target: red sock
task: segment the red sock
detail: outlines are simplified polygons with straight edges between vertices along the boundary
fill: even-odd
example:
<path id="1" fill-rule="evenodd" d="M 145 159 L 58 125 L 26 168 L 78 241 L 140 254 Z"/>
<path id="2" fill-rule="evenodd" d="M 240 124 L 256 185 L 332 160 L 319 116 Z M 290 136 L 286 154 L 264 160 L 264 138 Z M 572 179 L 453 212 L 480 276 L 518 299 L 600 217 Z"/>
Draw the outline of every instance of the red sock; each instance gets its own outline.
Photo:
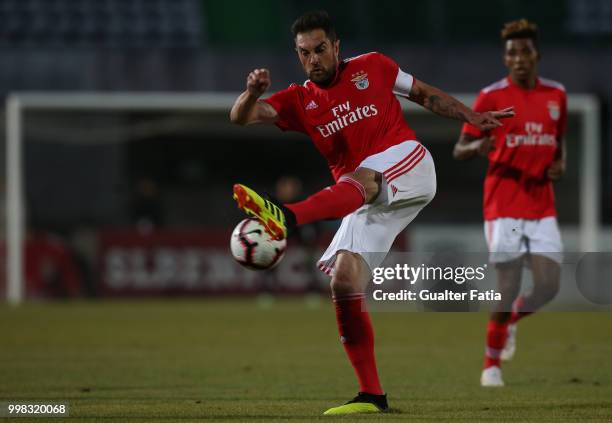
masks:
<path id="1" fill-rule="evenodd" d="M 360 387 L 360 391 L 378 395 L 383 393 L 378 376 L 374 352 L 374 334 L 368 312 L 364 310 L 365 304 L 365 294 L 348 294 L 334 298 L 338 328 L 343 345 L 357 375 Z"/>
<path id="2" fill-rule="evenodd" d="M 291 204 L 285 204 L 285 206 L 294 212 L 297 224 L 302 225 L 320 220 L 341 218 L 351 213 L 363 205 L 365 201 L 366 195 L 365 189 L 361 183 L 349 177 L 341 177 L 337 184 L 326 188 L 309 197 L 303 201 Z"/>
<path id="3" fill-rule="evenodd" d="M 487 368 L 493 366 L 501 367 L 500 360 L 500 355 L 506 343 L 508 323 L 500 323 L 490 320 L 487 325 L 486 349 L 485 353 L 484 368 Z"/>
<path id="4" fill-rule="evenodd" d="M 515 324 L 519 320 L 533 313 L 533 311 L 529 311 L 525 310 L 524 303 L 524 296 L 519 296 L 513 303 L 512 307 L 512 311 L 510 319 L 510 324 Z"/>

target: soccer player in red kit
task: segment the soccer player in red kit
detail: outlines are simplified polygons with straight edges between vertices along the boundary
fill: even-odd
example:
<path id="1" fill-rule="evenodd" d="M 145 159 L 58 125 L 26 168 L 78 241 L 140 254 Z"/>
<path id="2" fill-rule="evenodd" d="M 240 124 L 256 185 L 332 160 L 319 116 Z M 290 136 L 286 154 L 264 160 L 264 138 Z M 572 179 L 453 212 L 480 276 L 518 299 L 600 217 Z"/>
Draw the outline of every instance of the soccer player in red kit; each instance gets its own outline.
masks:
<path id="1" fill-rule="evenodd" d="M 551 300 L 559 290 L 562 244 L 557 222 L 552 182 L 561 177 L 565 169 L 565 151 L 563 138 L 566 124 L 566 92 L 561 84 L 538 76 L 539 51 L 537 26 L 523 19 L 506 24 L 502 31 L 504 46 L 504 59 L 509 75 L 483 89 L 476 100 L 474 110 L 479 111 L 514 106 L 516 116 L 506 121 L 504 126 L 485 131 L 468 123 L 464 124 L 460 138 L 455 147 L 454 158 L 463 160 L 479 155 L 488 159 L 489 165 L 484 184 L 484 230 L 490 253 L 490 260 L 495 263 L 502 300 L 488 321 L 484 367 L 481 376 L 481 386 L 503 386 L 500 361 L 511 359 L 515 350 L 516 323 Z M 523 264 L 528 264 L 533 275 L 534 287 L 529 295 L 519 295 Z"/>
<path id="2" fill-rule="evenodd" d="M 385 411 L 388 407 L 386 397 L 379 380 L 374 353 L 374 335 L 369 316 L 365 309 L 365 289 L 371 278 L 371 270 L 379 265 L 396 237 L 416 216 L 434 196 L 436 187 L 435 170 L 431 156 L 405 121 L 396 95 L 403 96 L 442 116 L 461 120 L 485 131 L 502 125 L 498 119 L 514 115 L 511 110 L 477 113 L 443 92 L 420 81 L 400 69 L 394 61 L 380 53 L 369 53 L 339 61 L 339 40 L 326 12 L 310 12 L 297 19 L 292 27 L 297 55 L 309 79 L 302 85 L 295 84 L 265 99 L 259 99 L 272 83 L 267 69 L 256 69 L 248 75 L 245 92 L 238 97 L 230 113 L 231 122 L 243 125 L 261 122 L 276 124 L 280 129 L 297 131 L 307 134 L 327 161 L 336 183 L 300 202 L 282 205 L 261 197 L 254 191 L 240 184 L 234 185 L 234 197 L 245 212 L 258 217 L 275 237 L 284 238 L 292 227 L 319 220 L 344 218 L 331 244 L 319 262 L 319 268 L 331 276 L 331 286 L 341 341 L 357 375 L 360 387 L 360 393 L 347 404 L 327 410 L 325 414 L 343 414 Z"/>

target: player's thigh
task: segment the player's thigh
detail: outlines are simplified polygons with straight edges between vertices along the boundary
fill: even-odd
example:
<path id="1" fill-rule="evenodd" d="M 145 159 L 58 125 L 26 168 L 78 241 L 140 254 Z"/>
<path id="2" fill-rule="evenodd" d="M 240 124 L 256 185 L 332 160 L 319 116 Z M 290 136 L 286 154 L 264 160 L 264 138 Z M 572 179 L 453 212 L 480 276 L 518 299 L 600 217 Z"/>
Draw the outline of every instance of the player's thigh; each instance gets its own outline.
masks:
<path id="1" fill-rule="evenodd" d="M 383 196 L 387 204 L 420 198 L 426 198 L 430 201 L 436 193 L 436 182 L 435 167 L 431 155 L 423 145 L 414 140 L 409 140 L 394 146 L 382 152 L 368 157 L 360 163 L 359 168 L 365 168 L 373 170 L 381 174 L 382 180 L 380 186 L 380 192 L 375 202 L 381 202 Z"/>
<path id="2" fill-rule="evenodd" d="M 417 200 L 425 201 L 425 204 L 429 203 L 435 196 L 437 188 L 437 180 L 434 161 L 429 151 L 423 147 L 423 153 L 421 158 L 403 173 L 397 174 L 386 174 L 390 176 L 385 177 L 385 184 L 387 192 L 388 203 L 391 205 L 408 201 L 409 202 Z"/>
<path id="3" fill-rule="evenodd" d="M 530 256 L 530 265 L 533 278 L 534 288 L 534 293 L 549 296 L 554 296 L 559 290 L 561 268 L 559 263 L 547 256 L 533 253 Z"/>
<path id="4" fill-rule="evenodd" d="M 370 272 L 382 263 L 399 233 L 409 225 L 412 221 L 431 200 L 435 194 L 436 187 L 435 168 L 430 154 L 422 146 L 422 155 L 412 168 L 402 172 L 395 178 L 393 187 L 389 186 L 386 179 L 382 178 L 380 193 L 373 202 L 362 207 L 344 218 L 330 245 L 319 261 L 318 265 L 321 270 L 330 275 L 334 274 L 338 251 L 348 251 L 360 254 L 368 265 Z M 411 141 L 400 146 L 394 147 L 378 155 L 372 156 L 365 160 L 361 164 L 383 169 L 387 166 L 389 161 L 398 160 L 389 154 L 392 149 L 420 146 L 420 144 Z"/>
<path id="5" fill-rule="evenodd" d="M 520 290 L 523 265 L 523 257 L 518 258 L 513 260 L 497 263 L 495 265 L 497 276 L 498 291 L 502 294 L 502 301 L 505 303 L 511 303 L 517 296 Z"/>
<path id="6" fill-rule="evenodd" d="M 375 204 L 365 206 L 344 218 L 331 243 L 318 262 L 318 267 L 324 272 L 330 275 L 335 275 L 338 256 L 339 251 L 346 251 L 359 254 L 366 262 L 369 274 L 383 262 L 397 236 L 418 214 L 425 206 L 427 202 L 418 202 L 400 207 L 396 206 L 390 207 L 382 200 L 378 199 Z"/>

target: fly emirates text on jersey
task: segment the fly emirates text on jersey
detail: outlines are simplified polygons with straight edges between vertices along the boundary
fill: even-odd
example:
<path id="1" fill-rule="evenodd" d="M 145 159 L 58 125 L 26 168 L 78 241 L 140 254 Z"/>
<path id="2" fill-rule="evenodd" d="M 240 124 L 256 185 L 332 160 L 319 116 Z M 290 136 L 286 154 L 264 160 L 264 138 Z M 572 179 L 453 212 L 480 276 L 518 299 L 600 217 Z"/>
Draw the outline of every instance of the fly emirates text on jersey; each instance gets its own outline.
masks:
<path id="1" fill-rule="evenodd" d="M 334 120 L 324 125 L 317 126 L 318 130 L 324 138 L 326 138 L 346 127 L 358 121 L 375 116 L 379 113 L 374 104 L 363 106 L 358 106 L 353 112 L 349 101 L 347 101 L 332 108 L 331 111 L 334 116 Z"/>
<path id="2" fill-rule="evenodd" d="M 513 148 L 523 145 L 528 146 L 540 146 L 544 145 L 549 146 L 556 146 L 557 143 L 555 134 L 543 133 L 543 124 L 535 122 L 525 122 L 525 130 L 526 134 L 518 134 L 510 133 L 506 135 L 506 147 Z"/>

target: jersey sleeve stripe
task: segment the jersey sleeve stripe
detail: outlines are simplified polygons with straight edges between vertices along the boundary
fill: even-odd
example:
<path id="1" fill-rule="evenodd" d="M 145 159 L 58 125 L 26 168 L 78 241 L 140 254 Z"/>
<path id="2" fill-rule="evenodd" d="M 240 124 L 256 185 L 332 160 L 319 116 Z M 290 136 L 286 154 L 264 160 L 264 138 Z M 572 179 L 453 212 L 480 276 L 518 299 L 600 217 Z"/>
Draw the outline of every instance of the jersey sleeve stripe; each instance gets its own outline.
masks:
<path id="1" fill-rule="evenodd" d="M 344 59 L 344 62 L 348 62 L 362 57 L 376 53 L 377 53 L 376 51 L 372 51 L 372 52 L 365 53 L 355 56 Z"/>
<path id="2" fill-rule="evenodd" d="M 560 83 L 556 81 L 549 79 L 540 77 L 539 80 L 541 85 L 543 85 L 549 87 L 556 88 L 560 90 L 565 92 L 566 90 L 563 84 Z"/>
<path id="3" fill-rule="evenodd" d="M 482 89 L 482 92 L 486 94 L 492 91 L 504 89 L 504 88 L 508 87 L 508 82 L 506 78 L 504 78 L 494 83 L 489 85 L 486 87 Z"/>
<path id="4" fill-rule="evenodd" d="M 398 72 L 394 86 L 393 90 L 393 94 L 409 98 L 412 87 L 414 82 L 414 78 L 412 75 L 402 71 L 401 68 L 398 68 Z"/>

